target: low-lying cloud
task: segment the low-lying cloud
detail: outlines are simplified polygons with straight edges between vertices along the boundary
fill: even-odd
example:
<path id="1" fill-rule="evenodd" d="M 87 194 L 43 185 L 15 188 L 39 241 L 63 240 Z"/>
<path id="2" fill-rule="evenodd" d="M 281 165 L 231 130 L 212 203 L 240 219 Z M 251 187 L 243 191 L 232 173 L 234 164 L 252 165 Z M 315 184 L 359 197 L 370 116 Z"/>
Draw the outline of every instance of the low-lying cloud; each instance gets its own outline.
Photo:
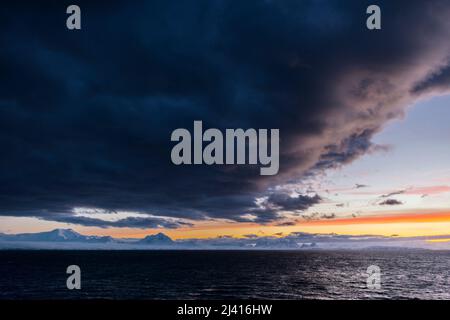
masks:
<path id="1" fill-rule="evenodd" d="M 379 203 L 379 205 L 385 205 L 389 206 L 398 205 L 402 205 L 403 203 L 404 202 L 394 199 L 387 199 Z"/>

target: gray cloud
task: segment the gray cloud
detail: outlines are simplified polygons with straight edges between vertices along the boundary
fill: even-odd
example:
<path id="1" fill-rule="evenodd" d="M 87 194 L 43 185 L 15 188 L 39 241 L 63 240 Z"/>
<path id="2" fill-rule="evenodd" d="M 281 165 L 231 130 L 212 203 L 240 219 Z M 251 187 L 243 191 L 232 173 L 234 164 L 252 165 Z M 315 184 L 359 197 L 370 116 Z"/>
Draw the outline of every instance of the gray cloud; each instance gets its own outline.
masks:
<path id="1" fill-rule="evenodd" d="M 294 221 L 288 221 L 284 222 L 281 222 L 276 224 L 276 226 L 295 226 L 296 224 L 296 222 Z"/>
<path id="2" fill-rule="evenodd" d="M 322 200 L 322 198 L 316 194 L 315 196 L 301 195 L 291 196 L 285 193 L 278 192 L 270 194 L 267 200 L 267 206 L 274 206 L 280 210 L 293 211 L 303 211 L 316 204 L 320 203 Z"/>
<path id="3" fill-rule="evenodd" d="M 312 212 L 314 213 L 307 214 L 303 214 L 302 217 L 304 220 L 309 221 L 316 220 L 320 220 L 324 219 L 326 220 L 330 219 L 334 219 L 337 217 L 335 213 L 326 213 Z"/>
<path id="4" fill-rule="evenodd" d="M 332 213 L 328 214 L 325 214 L 321 215 L 321 218 L 324 219 L 332 219 L 336 218 L 336 214 Z"/>
<path id="5" fill-rule="evenodd" d="M 381 198 L 388 198 L 392 196 L 397 195 L 403 194 L 407 191 L 405 190 L 397 190 L 399 191 L 395 191 L 385 194 L 381 195 Z"/>
<path id="6" fill-rule="evenodd" d="M 390 206 L 395 205 L 401 205 L 404 203 L 400 201 L 395 199 L 387 199 L 379 203 L 379 205 L 386 205 Z"/>

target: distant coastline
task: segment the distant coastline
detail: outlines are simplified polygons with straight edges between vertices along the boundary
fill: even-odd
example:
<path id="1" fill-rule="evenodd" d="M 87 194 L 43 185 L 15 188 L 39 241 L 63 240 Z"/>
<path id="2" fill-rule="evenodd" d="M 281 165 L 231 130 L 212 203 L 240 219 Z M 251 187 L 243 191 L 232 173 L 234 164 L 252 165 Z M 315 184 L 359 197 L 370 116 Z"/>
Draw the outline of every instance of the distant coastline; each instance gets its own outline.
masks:
<path id="1" fill-rule="evenodd" d="M 12 250 L 16 249 L 31 250 L 356 250 L 360 249 L 369 250 L 423 249 L 432 250 L 450 250 L 450 243 L 446 241 L 436 241 L 450 238 L 448 235 L 423 237 L 391 237 L 371 235 L 357 236 L 330 234 L 293 233 L 284 237 L 260 236 L 237 238 L 226 236 L 202 239 L 188 239 L 174 240 L 163 233 L 148 236 L 141 239 L 119 239 L 107 236 L 89 236 L 83 235 L 71 229 L 56 229 L 48 232 L 16 234 L 0 234 L 0 250 Z"/>

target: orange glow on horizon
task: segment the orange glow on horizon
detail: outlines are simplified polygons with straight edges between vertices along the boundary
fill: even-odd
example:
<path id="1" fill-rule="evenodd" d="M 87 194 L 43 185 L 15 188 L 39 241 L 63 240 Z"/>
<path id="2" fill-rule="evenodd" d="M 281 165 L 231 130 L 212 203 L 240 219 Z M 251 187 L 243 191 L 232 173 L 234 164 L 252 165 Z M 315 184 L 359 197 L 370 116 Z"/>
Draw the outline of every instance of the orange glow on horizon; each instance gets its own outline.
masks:
<path id="1" fill-rule="evenodd" d="M 162 232 L 174 239 L 201 238 L 212 238 L 224 235 L 236 237 L 243 237 L 249 234 L 260 236 L 285 236 L 294 232 L 319 233 L 331 233 L 353 235 L 376 235 L 421 236 L 444 235 L 450 235 L 450 211 L 429 210 L 412 213 L 402 212 L 394 212 L 390 214 L 363 216 L 352 218 L 339 218 L 326 220 L 306 221 L 300 221 L 291 226 L 263 225 L 252 223 L 241 223 L 225 221 L 206 221 L 194 223 L 193 227 L 188 227 L 176 229 L 147 229 L 125 228 L 108 228 L 88 227 L 71 224 L 59 223 L 54 223 L 33 218 L 20 217 L 16 218 L 6 217 L 0 219 L 0 224 L 3 228 L 2 232 L 11 233 L 42 232 L 58 228 L 71 228 L 82 234 L 89 235 L 110 236 L 118 238 L 142 238 L 148 235 Z"/>
<path id="2" fill-rule="evenodd" d="M 427 242 L 434 243 L 441 243 L 450 242 L 450 238 L 446 238 L 442 239 L 432 239 L 426 240 Z"/>
<path id="3" fill-rule="evenodd" d="M 145 230 L 129 229 L 103 229 L 100 233 L 103 235 L 110 235 L 120 238 L 141 238 L 151 234 L 162 232 L 174 239 L 201 238 L 212 238 L 223 235 L 233 236 L 238 238 L 250 234 L 255 234 L 261 236 L 285 236 L 293 232 L 326 233 L 332 233 L 354 235 L 372 234 L 377 235 L 421 236 L 434 235 L 441 235 L 450 233 L 450 212 L 431 212 L 429 213 L 398 213 L 388 216 L 385 215 L 381 216 L 373 215 L 373 216 L 350 218 L 340 218 L 329 220 L 301 221 L 292 226 L 260 225 L 255 223 L 209 222 L 204 222 L 198 223 L 191 227 L 176 229 L 149 229 Z M 99 230 L 90 228 L 88 232 L 93 235 L 99 234 Z"/>
<path id="4" fill-rule="evenodd" d="M 311 224 L 316 225 L 339 225 L 343 224 L 347 225 L 352 224 L 360 224 L 401 223 L 416 223 L 423 222 L 421 223 L 436 222 L 450 222 L 450 212 L 434 212 L 430 213 L 404 214 L 399 214 L 388 216 L 373 216 L 350 218 L 339 218 L 331 220 L 319 220 L 302 222 L 297 225 Z"/>

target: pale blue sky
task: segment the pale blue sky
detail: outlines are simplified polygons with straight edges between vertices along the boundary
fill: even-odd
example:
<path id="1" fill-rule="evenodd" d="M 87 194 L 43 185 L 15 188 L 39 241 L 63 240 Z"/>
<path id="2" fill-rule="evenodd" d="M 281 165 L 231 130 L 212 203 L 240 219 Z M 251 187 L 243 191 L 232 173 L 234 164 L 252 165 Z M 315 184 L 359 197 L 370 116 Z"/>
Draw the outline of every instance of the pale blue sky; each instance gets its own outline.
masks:
<path id="1" fill-rule="evenodd" d="M 378 144 L 390 146 L 389 150 L 365 155 L 351 164 L 339 170 L 328 172 L 326 180 L 331 182 L 322 184 L 322 190 L 333 190 L 328 197 L 330 202 L 323 205 L 322 209 L 328 212 L 335 211 L 347 214 L 361 210 L 360 214 L 369 211 L 413 210 L 417 209 L 450 208 L 449 192 L 441 192 L 422 197 L 420 193 L 421 188 L 433 187 L 450 185 L 450 95 L 440 96 L 417 102 L 407 110 L 404 119 L 395 120 L 388 124 L 383 131 L 376 135 L 373 141 Z M 395 195 L 391 197 L 403 201 L 404 205 L 392 206 L 378 206 L 380 196 L 398 190 L 409 190 L 411 194 L 405 194 Z M 336 202 L 349 204 L 341 208 L 336 208 Z M 354 188 L 357 183 L 369 186 L 358 189 Z M 318 207 L 310 209 L 317 211 Z"/>

